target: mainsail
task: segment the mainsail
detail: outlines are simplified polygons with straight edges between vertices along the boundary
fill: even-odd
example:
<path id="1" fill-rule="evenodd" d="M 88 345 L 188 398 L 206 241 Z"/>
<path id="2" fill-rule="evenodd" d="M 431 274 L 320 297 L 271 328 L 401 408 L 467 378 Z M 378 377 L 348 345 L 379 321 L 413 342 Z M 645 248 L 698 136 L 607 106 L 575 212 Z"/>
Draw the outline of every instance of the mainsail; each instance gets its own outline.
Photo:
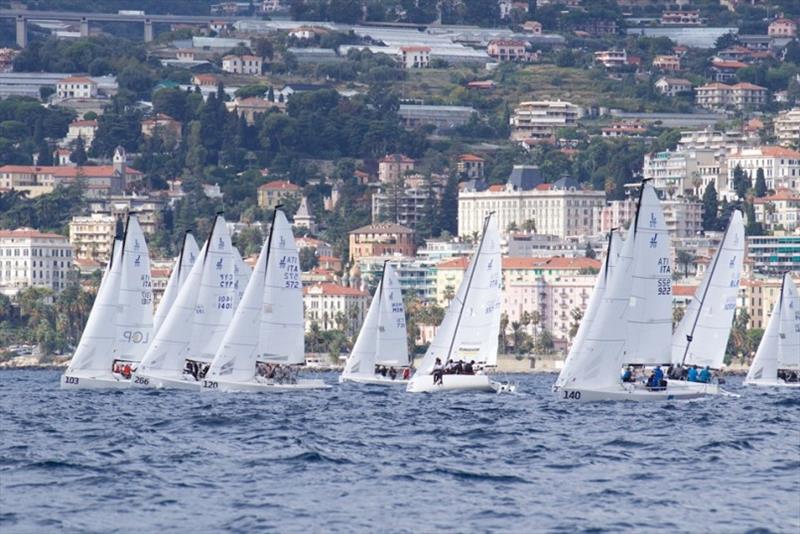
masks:
<path id="1" fill-rule="evenodd" d="M 117 313 L 115 317 L 116 333 L 116 340 L 113 353 L 114 359 L 137 362 L 141 360 L 151 340 L 153 325 L 153 304 L 149 255 L 143 232 L 135 215 L 129 215 L 122 244 L 120 283 L 119 282 Z"/>
<path id="2" fill-rule="evenodd" d="M 116 337 L 116 330 L 108 327 L 115 319 L 121 268 L 122 240 L 114 240 L 111 259 L 106 268 L 96 295 L 95 300 L 79 342 L 68 367 L 67 374 L 73 374 L 77 371 L 94 374 L 111 373 L 112 369 L 112 353 Z"/>
<path id="3" fill-rule="evenodd" d="M 444 362 L 451 360 L 473 361 L 490 366 L 496 365 L 501 306 L 501 275 L 500 238 L 496 218 L 492 212 L 486 217 L 480 243 L 465 272 L 464 277 L 420 365 L 417 375 L 430 375 L 433 369 L 437 358 Z"/>
<path id="4" fill-rule="evenodd" d="M 735 310 L 744 253 L 744 227 L 741 211 L 733 211 L 727 230 L 710 264 L 709 269 L 673 335 L 671 363 L 678 364 L 705 366 L 718 369 L 722 366 Z"/>
<path id="5" fill-rule="evenodd" d="M 235 282 L 234 291 L 234 310 L 235 310 L 242 298 L 251 274 L 252 270 L 244 261 L 237 247 L 233 245 L 232 250 L 234 258 L 234 278 Z"/>
<path id="6" fill-rule="evenodd" d="M 176 261 L 176 263 L 171 273 L 166 287 L 155 313 L 154 318 L 153 336 L 155 336 L 163 323 L 168 311 L 176 299 L 181 287 L 183 286 L 198 256 L 199 252 L 197 244 L 192 234 L 187 231 L 185 234 L 180 253 Z"/>

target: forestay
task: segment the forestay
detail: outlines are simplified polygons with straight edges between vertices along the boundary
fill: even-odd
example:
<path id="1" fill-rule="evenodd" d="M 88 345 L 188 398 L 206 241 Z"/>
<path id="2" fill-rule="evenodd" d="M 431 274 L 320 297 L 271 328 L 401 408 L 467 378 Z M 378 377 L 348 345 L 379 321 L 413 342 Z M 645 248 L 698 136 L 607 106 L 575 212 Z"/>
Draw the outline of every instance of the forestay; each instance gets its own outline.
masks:
<path id="1" fill-rule="evenodd" d="M 93 374 L 110 374 L 112 370 L 112 353 L 116 337 L 116 330 L 108 327 L 115 319 L 121 268 L 122 240 L 114 240 L 111 260 L 106 268 L 96 295 L 95 300 L 79 342 L 68 367 L 67 374 L 71 375 L 77 372 Z"/>
<path id="2" fill-rule="evenodd" d="M 154 318 L 153 336 L 154 338 L 162 325 L 169 309 L 174 303 L 181 288 L 185 283 L 194 264 L 198 257 L 199 252 L 197 243 L 191 233 L 186 232 L 178 258 L 169 278 L 167 285 L 155 313 Z"/>
<path id="3" fill-rule="evenodd" d="M 444 363 L 450 360 L 473 361 L 490 366 L 496 365 L 501 306 L 501 283 L 500 239 L 496 218 L 492 212 L 485 220 L 483 234 L 479 245 L 468 266 L 461 283 L 430 346 L 416 375 L 428 375 L 432 373 L 437 357 Z"/>
<path id="4" fill-rule="evenodd" d="M 672 338 L 672 363 L 689 365 L 708 366 L 717 370 L 722 366 L 736 306 L 740 278 L 744 253 L 744 227 L 741 211 L 734 211 L 722 241 L 711 262 L 710 267 L 687 309 Z"/>
<path id="5" fill-rule="evenodd" d="M 555 385 L 559 387 L 572 380 L 578 370 L 587 364 L 587 358 L 588 354 L 586 342 L 587 333 L 594 322 L 606 291 L 607 284 L 619 260 L 619 256 L 622 245 L 622 239 L 618 231 L 612 230 L 609 234 L 607 252 L 599 273 L 585 312 L 570 350 Z"/>
<path id="6" fill-rule="evenodd" d="M 135 215 L 129 215 L 122 245 L 120 281 L 117 312 L 115 316 L 116 338 L 114 349 L 114 358 L 120 360 L 140 362 L 151 340 L 153 325 L 153 305 L 149 254 L 143 233 Z"/>
<path id="7" fill-rule="evenodd" d="M 230 237 L 224 217 L 218 214 L 206 248 L 201 279 L 197 296 L 191 337 L 189 341 L 188 358 L 208 362 L 212 360 L 233 317 L 235 292 L 234 256 Z"/>

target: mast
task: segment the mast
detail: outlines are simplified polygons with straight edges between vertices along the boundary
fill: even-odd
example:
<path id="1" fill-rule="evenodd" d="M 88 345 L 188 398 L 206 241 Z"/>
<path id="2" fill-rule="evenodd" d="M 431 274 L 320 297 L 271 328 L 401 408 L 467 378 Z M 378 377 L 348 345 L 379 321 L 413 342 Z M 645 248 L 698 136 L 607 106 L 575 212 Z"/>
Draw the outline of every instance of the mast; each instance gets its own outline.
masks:
<path id="1" fill-rule="evenodd" d="M 604 277 L 607 281 L 607 277 L 609 268 L 613 235 L 614 231 L 618 230 L 618 228 L 612 228 L 608 234 L 607 245 L 607 254 L 604 269 Z"/>
<path id="2" fill-rule="evenodd" d="M 715 256 L 711 271 L 706 274 L 708 280 L 699 303 L 698 312 L 695 316 L 690 333 L 686 335 L 687 342 L 681 362 L 681 366 L 685 365 L 685 361 L 687 357 L 690 346 L 693 340 L 693 335 L 700 317 L 701 311 L 706 298 L 706 296 L 711 286 L 711 282 L 724 246 L 730 227 L 730 221 L 724 233 L 718 250 Z"/>
<path id="3" fill-rule="evenodd" d="M 652 179 L 646 178 L 641 180 L 641 186 L 639 192 L 639 196 L 637 204 L 635 216 L 634 220 L 633 231 L 634 236 L 636 235 L 638 227 L 638 222 L 642 201 L 645 184 L 646 182 Z"/>
<path id="4" fill-rule="evenodd" d="M 184 253 L 187 237 L 190 233 L 190 230 L 187 229 L 184 234 L 184 237 L 179 254 L 177 265 L 178 276 L 180 279 L 180 274 L 181 274 L 184 257 Z"/>
<path id="5" fill-rule="evenodd" d="M 275 206 L 273 211 L 272 224 L 271 222 L 270 232 L 267 243 L 267 251 L 265 267 L 264 276 L 265 281 L 269 267 L 269 263 L 271 251 L 271 246 L 275 230 L 276 215 L 279 209 L 282 209 L 283 204 L 279 204 Z"/>
<path id="6" fill-rule="evenodd" d="M 450 361 L 452 351 L 456 338 L 464 309 L 464 304 L 468 297 L 477 264 L 475 265 L 468 279 L 463 301 L 461 300 L 459 312 L 448 351 L 447 357 L 447 361 Z M 475 262 L 478 259 L 482 249 L 489 222 L 492 216 L 495 212 L 491 211 L 485 218 L 481 239 L 477 250 L 475 254 Z"/>
<path id="7" fill-rule="evenodd" d="M 125 251 L 125 247 L 127 239 L 130 220 L 131 212 L 129 211 L 126 217 L 125 229 L 123 233 L 122 244 L 120 259 L 124 256 Z"/>
<path id="8" fill-rule="evenodd" d="M 388 259 L 384 261 L 382 271 L 382 275 L 380 283 L 379 281 L 378 293 L 377 297 L 378 301 L 377 334 L 378 335 L 380 334 L 382 311 L 382 299 L 384 284 L 386 273 L 386 266 L 390 260 Z M 377 352 L 377 344 L 378 338 L 376 340 L 376 354 Z"/>
<path id="9" fill-rule="evenodd" d="M 216 212 L 214 219 L 212 222 L 212 227 L 211 231 L 207 240 L 207 245 L 205 248 L 203 259 L 204 264 L 212 244 L 212 239 L 214 236 L 214 230 L 216 226 L 216 222 L 219 217 L 223 215 L 224 212 L 221 210 Z"/>

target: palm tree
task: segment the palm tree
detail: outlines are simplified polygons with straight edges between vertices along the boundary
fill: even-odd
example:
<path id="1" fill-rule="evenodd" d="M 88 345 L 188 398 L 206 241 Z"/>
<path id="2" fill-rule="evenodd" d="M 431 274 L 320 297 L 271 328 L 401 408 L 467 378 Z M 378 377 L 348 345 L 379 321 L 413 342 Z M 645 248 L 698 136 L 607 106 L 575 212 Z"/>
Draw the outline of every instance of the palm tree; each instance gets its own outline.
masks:
<path id="1" fill-rule="evenodd" d="M 499 342 L 500 348 L 502 353 L 506 353 L 507 347 L 507 341 L 506 330 L 508 326 L 509 322 L 508 317 L 506 313 L 502 313 L 501 315 L 499 337 Z"/>

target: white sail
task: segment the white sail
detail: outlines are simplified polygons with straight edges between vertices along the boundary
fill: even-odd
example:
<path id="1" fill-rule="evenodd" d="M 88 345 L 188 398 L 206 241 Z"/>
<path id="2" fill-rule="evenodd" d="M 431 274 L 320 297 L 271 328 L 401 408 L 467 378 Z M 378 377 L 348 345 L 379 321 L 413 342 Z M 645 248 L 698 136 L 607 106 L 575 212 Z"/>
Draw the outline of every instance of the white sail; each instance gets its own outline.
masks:
<path id="1" fill-rule="evenodd" d="M 305 364 L 303 296 L 298 253 L 291 227 L 282 211 L 277 209 L 270 236 L 270 251 L 267 265 L 266 280 L 258 355 L 260 361 L 290 364 Z"/>
<path id="2" fill-rule="evenodd" d="M 255 376 L 256 355 L 259 345 L 261 316 L 264 305 L 267 261 L 269 252 L 269 241 L 263 245 L 254 270 L 246 286 L 241 300 L 234 314 L 232 321 L 210 366 L 207 375 L 209 380 L 249 381 Z"/>
<path id="3" fill-rule="evenodd" d="M 363 374 L 368 373 L 373 373 L 376 362 L 376 353 L 378 344 L 379 326 L 379 320 L 381 304 L 381 293 L 384 280 L 382 279 L 379 284 L 363 323 L 357 339 L 345 364 L 343 372 L 343 376 L 347 376 L 359 373 Z"/>
<path id="4" fill-rule="evenodd" d="M 708 366 L 716 370 L 722 366 L 735 310 L 744 253 L 744 226 L 741 213 L 737 210 L 733 213 L 724 237 L 711 262 L 709 269 L 673 335 L 672 342 L 672 363 L 689 365 Z"/>
<path id="5" fill-rule="evenodd" d="M 400 281 L 395 269 L 390 263 L 385 265 L 385 271 L 381 284 L 380 314 L 379 318 L 377 344 L 375 355 L 375 363 L 388 366 L 406 366 L 409 362 L 407 344 L 407 336 L 404 306 Z M 367 368 L 371 372 L 371 367 Z"/>
<path id="6" fill-rule="evenodd" d="M 607 253 L 600 270 L 585 312 L 567 358 L 556 382 L 556 386 L 560 387 L 567 383 L 577 370 L 586 364 L 586 349 L 585 340 L 588 332 L 596 317 L 606 290 L 607 284 L 618 262 L 622 241 L 620 234 L 616 231 L 612 230 L 609 235 Z"/>
<path id="7" fill-rule="evenodd" d="M 141 360 L 151 340 L 153 325 L 153 304 L 149 255 L 143 232 L 135 215 L 129 215 L 122 247 L 120 280 L 117 311 L 115 319 L 117 337 L 113 353 L 114 359 L 137 362 Z"/>
<path id="8" fill-rule="evenodd" d="M 237 247 L 233 245 L 234 267 L 234 278 L 235 282 L 234 291 L 234 310 L 235 310 L 242 298 L 251 274 L 252 270 L 244 261 Z"/>
<path id="9" fill-rule="evenodd" d="M 622 363 L 630 363 L 656 365 L 671 362 L 672 313 L 672 278 L 670 240 L 666 223 L 660 203 L 654 188 L 646 182 L 642 193 L 636 219 L 633 254 L 633 260 L 631 264 L 631 288 L 626 315 L 628 328 L 625 352 Z"/>
<path id="10" fill-rule="evenodd" d="M 229 233 L 224 218 L 220 214 L 216 218 L 205 252 L 202 274 L 198 290 L 187 358 L 207 362 L 212 360 L 233 317 L 235 292 L 234 255 Z"/>
<path id="11" fill-rule="evenodd" d="M 347 360 L 343 374 L 345 376 L 357 373 L 373 375 L 375 365 L 398 366 L 408 366 L 407 335 L 401 285 L 395 269 L 388 261 L 384 267 L 383 277 L 379 283 L 358 337 Z"/>
<path id="12" fill-rule="evenodd" d="M 800 299 L 796 285 L 787 272 L 784 276 L 778 337 L 778 365 L 780 369 L 800 370 Z"/>
<path id="13" fill-rule="evenodd" d="M 110 374 L 112 370 L 112 353 L 116 336 L 116 330 L 109 327 L 115 319 L 121 267 L 120 257 L 122 252 L 122 240 L 115 240 L 112 250 L 112 258 L 106 268 L 96 295 L 95 300 L 79 342 L 68 367 L 67 374 Z"/>
<path id="14" fill-rule="evenodd" d="M 466 270 L 462 281 L 450 305 L 440 326 L 425 355 L 415 376 L 431 375 L 437 358 L 445 363 L 449 360 L 473 361 L 490 366 L 496 365 L 500 318 L 501 290 L 500 238 L 495 215 L 490 214 L 485 222 L 483 235 L 481 241 Z"/>
<path id="15" fill-rule="evenodd" d="M 213 235 L 205 243 L 183 286 L 181 287 L 173 304 L 169 309 L 161 327 L 155 336 L 137 369 L 137 374 L 148 375 L 161 375 L 178 376 L 182 373 L 189 343 L 192 333 L 192 325 L 194 318 L 198 292 L 202 277 L 204 264 L 205 252 Z"/>
<path id="16" fill-rule="evenodd" d="M 780 298 L 773 308 L 771 316 L 747 375 L 745 383 L 777 383 L 777 375 L 778 369 L 800 369 L 800 299 L 797 292 L 797 288 L 787 272 L 783 279 Z"/>
<path id="17" fill-rule="evenodd" d="M 155 313 L 154 318 L 153 336 L 154 338 L 163 323 L 169 309 L 176 299 L 180 289 L 186 281 L 199 253 L 198 246 L 194 238 L 188 231 L 184 237 L 180 253 L 178 257 L 171 273 L 166 287 Z"/>

